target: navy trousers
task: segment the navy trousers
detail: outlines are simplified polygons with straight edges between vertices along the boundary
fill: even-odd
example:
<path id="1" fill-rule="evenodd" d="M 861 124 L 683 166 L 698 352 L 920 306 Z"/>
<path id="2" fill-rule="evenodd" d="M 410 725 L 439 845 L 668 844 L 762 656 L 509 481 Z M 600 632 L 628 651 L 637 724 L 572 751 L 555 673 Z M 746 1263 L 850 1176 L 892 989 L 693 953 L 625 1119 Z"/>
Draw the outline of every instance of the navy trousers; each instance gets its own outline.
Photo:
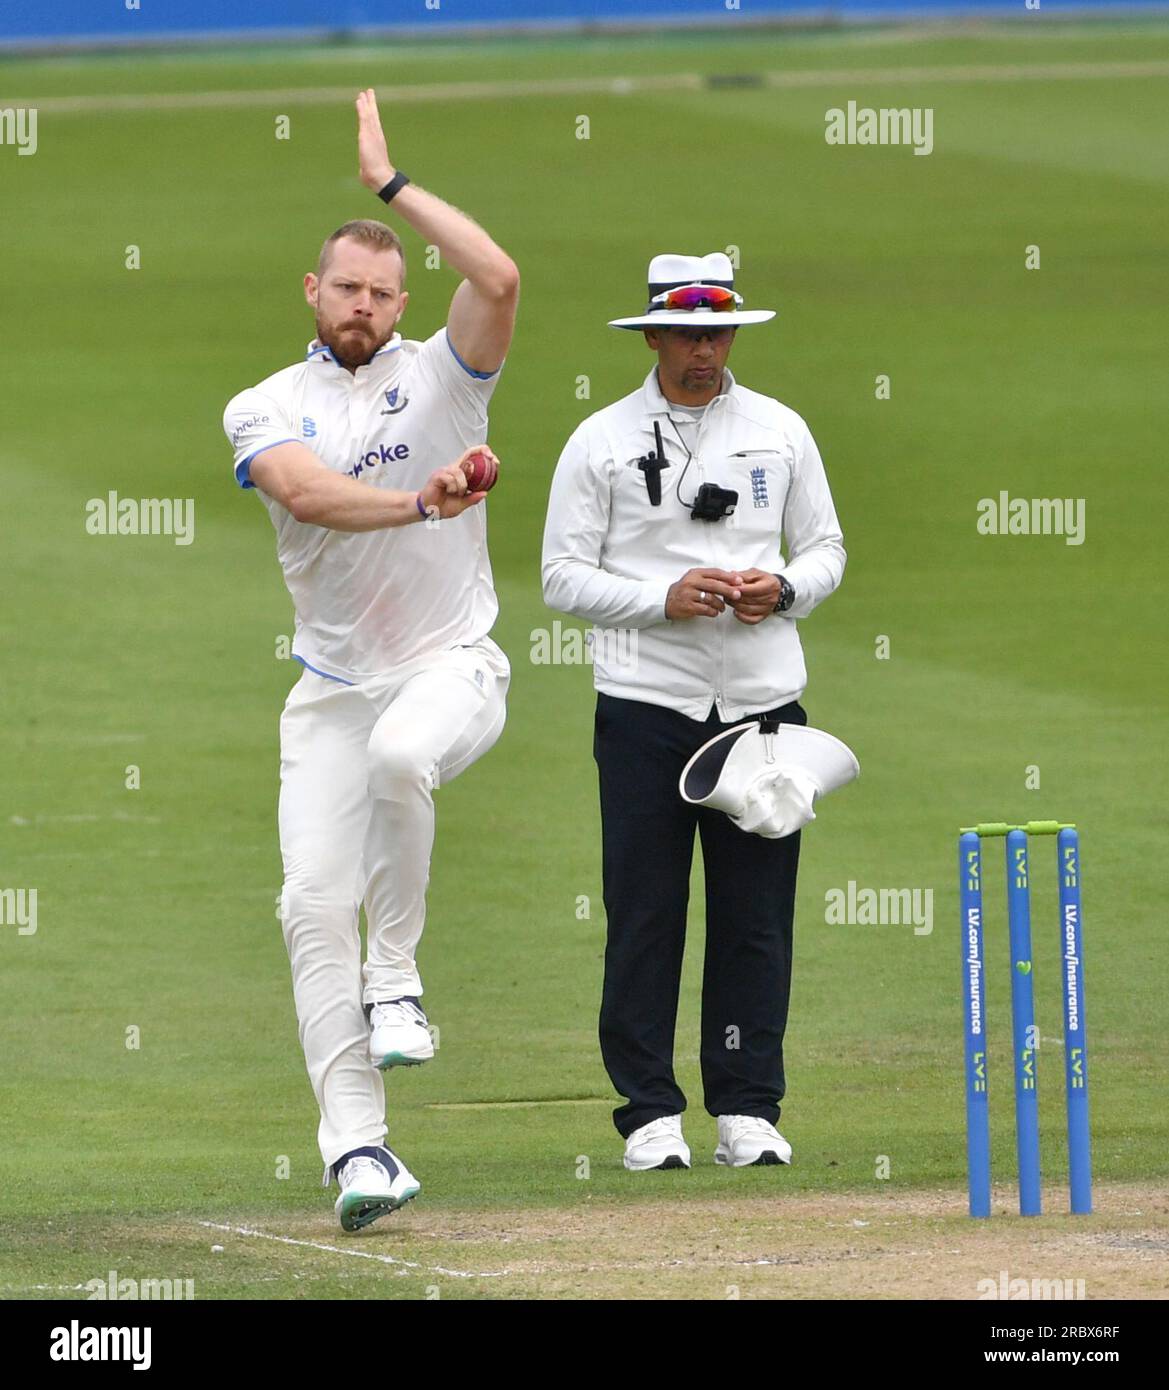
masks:
<path id="1" fill-rule="evenodd" d="M 598 694 L 593 752 L 599 770 L 607 940 L 599 1033 L 604 1065 L 617 1092 L 629 1099 L 613 1115 L 622 1136 L 655 1119 L 685 1111 L 686 1100 L 674 1076 L 673 1051 L 695 834 L 701 838 L 705 873 L 706 933 L 702 988 L 700 1056 L 705 1108 L 712 1115 L 745 1114 L 777 1122 L 785 1089 L 783 1047 L 790 991 L 793 920 L 800 833 L 774 840 L 741 831 L 723 812 L 690 806 L 679 796 L 678 781 L 686 762 L 705 742 L 731 725 L 720 722 L 715 708 L 703 723 L 661 706 Z M 796 701 L 765 713 L 781 722 L 807 724 L 805 711 Z"/>

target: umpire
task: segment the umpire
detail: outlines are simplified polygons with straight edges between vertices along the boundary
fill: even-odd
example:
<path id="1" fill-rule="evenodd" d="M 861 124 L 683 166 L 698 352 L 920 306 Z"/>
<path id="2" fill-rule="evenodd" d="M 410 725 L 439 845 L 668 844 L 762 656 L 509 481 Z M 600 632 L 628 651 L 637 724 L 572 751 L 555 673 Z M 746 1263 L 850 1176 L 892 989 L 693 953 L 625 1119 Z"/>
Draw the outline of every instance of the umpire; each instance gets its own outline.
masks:
<path id="1" fill-rule="evenodd" d="M 679 794 L 679 776 L 690 757 L 715 734 L 756 716 L 806 725 L 801 705 L 806 673 L 796 620 L 805 617 L 838 586 L 846 563 L 841 532 L 818 449 L 804 420 L 786 405 L 737 384 L 726 365 L 738 326 L 771 320 L 774 311 L 745 310 L 725 254 L 703 256 L 659 255 L 649 263 L 647 312 L 610 326 L 642 331 L 658 362 L 639 389 L 581 422 L 562 451 L 553 480 L 543 545 L 543 592 L 547 605 L 592 623 L 596 702 L 594 753 L 599 769 L 607 939 L 599 1035 L 604 1063 L 616 1091 L 629 1099 L 613 1113 L 631 1171 L 691 1166 L 680 1118 L 687 1102 L 674 1076 L 673 1051 L 695 829 L 701 838 L 705 874 L 706 926 L 700 1053 L 706 1110 L 718 1121 L 718 1164 L 790 1163 L 791 1147 L 775 1127 L 785 1089 L 782 1046 L 788 1010 L 799 833 L 772 840 L 742 831 L 721 811 L 687 804 Z"/>

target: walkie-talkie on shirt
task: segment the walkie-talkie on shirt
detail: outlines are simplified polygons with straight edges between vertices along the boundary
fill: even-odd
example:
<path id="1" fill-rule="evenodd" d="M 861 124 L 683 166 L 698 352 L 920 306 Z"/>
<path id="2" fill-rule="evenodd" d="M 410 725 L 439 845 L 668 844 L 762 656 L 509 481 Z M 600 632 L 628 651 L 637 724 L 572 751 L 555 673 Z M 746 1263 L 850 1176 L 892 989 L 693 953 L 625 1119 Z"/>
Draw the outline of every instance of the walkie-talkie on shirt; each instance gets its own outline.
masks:
<path id="1" fill-rule="evenodd" d="M 637 467 L 644 473 L 650 502 L 654 506 L 661 506 L 661 470 L 668 465 L 665 459 L 662 437 L 659 423 L 656 419 L 653 424 L 655 436 L 655 452 L 638 460 Z"/>

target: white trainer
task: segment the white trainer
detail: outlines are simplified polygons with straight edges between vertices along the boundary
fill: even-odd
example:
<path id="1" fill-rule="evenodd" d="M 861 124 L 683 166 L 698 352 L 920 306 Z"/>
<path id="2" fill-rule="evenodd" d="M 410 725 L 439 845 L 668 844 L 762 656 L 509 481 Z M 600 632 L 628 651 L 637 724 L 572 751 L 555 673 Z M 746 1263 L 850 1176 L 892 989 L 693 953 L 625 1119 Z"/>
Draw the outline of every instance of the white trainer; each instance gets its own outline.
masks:
<path id="1" fill-rule="evenodd" d="M 397 1065 L 418 1065 L 434 1057 L 434 1046 L 426 1015 L 414 998 L 402 998 L 396 1000 L 376 1003 L 372 1006 L 369 1019 L 371 1028 L 370 1055 L 373 1065 L 379 1069 L 387 1069 Z"/>
<path id="2" fill-rule="evenodd" d="M 633 1171 L 685 1168 L 691 1167 L 691 1153 L 682 1135 L 681 1114 L 658 1119 L 638 1128 L 627 1137 L 624 1158 L 624 1168 Z"/>
<path id="3" fill-rule="evenodd" d="M 420 1192 L 420 1184 L 390 1150 L 380 1147 L 381 1160 L 366 1154 L 356 1155 L 343 1165 L 338 1176 L 341 1193 L 335 1204 L 335 1211 L 344 1230 L 355 1231 L 396 1210 L 415 1197 Z"/>
<path id="4" fill-rule="evenodd" d="M 716 1164 L 738 1166 L 791 1164 L 792 1147 L 773 1125 L 760 1117 L 737 1115 L 717 1117 L 719 1143 L 714 1156 Z"/>

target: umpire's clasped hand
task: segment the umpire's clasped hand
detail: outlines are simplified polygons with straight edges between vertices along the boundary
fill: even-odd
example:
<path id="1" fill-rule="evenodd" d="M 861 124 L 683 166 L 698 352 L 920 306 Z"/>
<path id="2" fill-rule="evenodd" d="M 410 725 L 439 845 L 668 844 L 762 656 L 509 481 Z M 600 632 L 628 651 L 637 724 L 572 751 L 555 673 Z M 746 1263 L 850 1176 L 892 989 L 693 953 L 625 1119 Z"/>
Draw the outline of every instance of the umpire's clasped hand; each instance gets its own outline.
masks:
<path id="1" fill-rule="evenodd" d="M 757 569 L 729 572 L 711 568 L 696 568 L 688 571 L 669 588 L 665 610 L 667 619 L 687 619 L 697 617 L 715 617 L 730 606 L 737 621 L 752 626 L 762 621 L 773 612 L 781 594 L 778 576 Z"/>
<path id="2" fill-rule="evenodd" d="M 685 619 L 703 616 L 714 617 L 725 610 L 727 600 L 733 603 L 740 599 L 742 579 L 740 575 L 712 568 L 696 568 L 688 571 L 668 589 L 665 611 L 667 619 Z"/>

